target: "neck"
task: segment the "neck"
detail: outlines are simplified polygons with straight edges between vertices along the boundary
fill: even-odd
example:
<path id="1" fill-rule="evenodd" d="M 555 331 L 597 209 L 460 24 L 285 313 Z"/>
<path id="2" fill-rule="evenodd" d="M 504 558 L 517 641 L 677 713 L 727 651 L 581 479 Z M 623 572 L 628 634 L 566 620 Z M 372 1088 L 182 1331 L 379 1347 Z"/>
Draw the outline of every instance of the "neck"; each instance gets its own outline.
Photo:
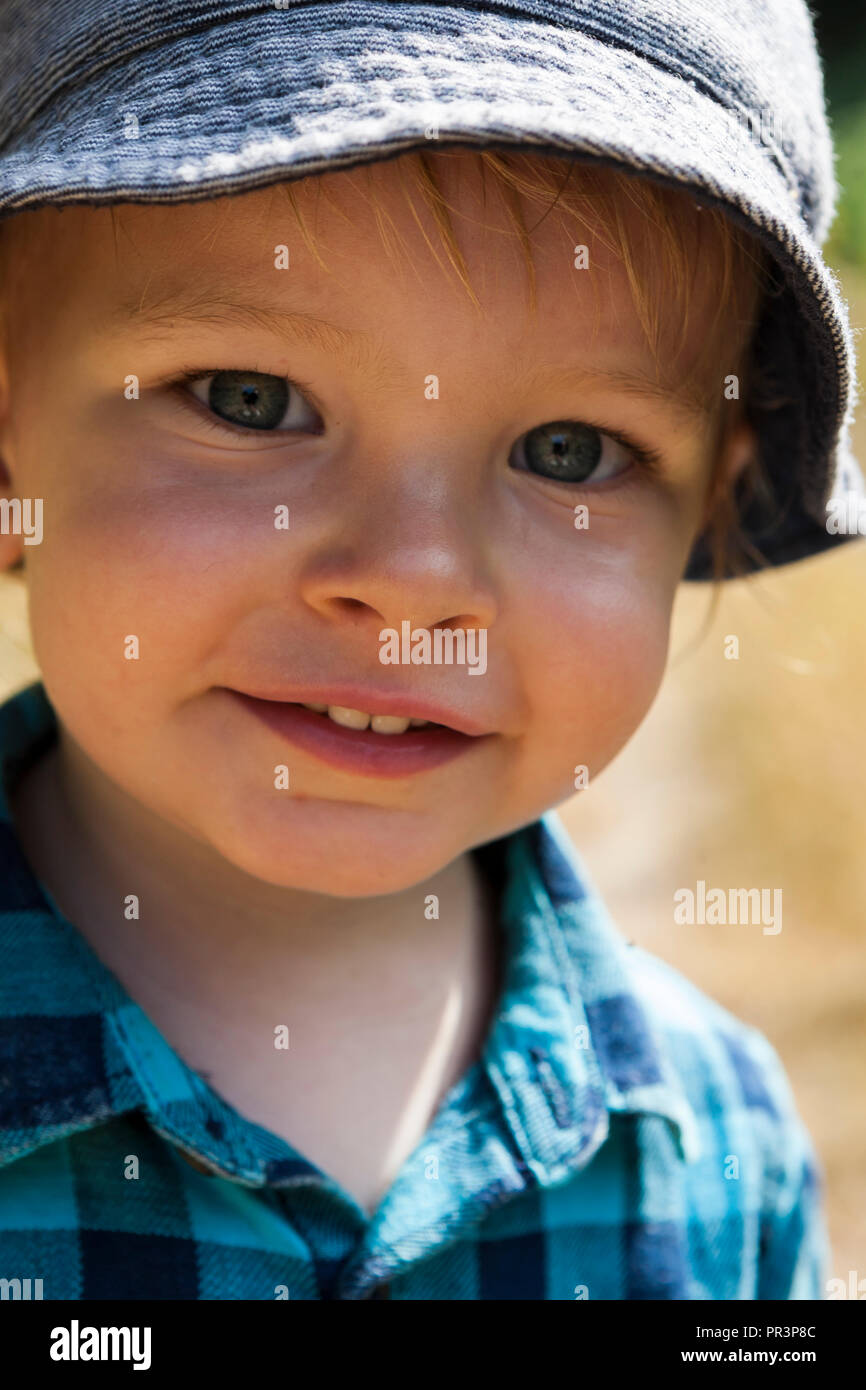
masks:
<path id="1" fill-rule="evenodd" d="M 269 885 L 239 870 L 205 843 L 159 817 L 105 777 L 62 732 L 59 741 L 22 780 L 13 797 L 12 811 L 25 853 L 59 906 L 136 998 L 163 991 L 207 1000 L 229 979 L 251 986 L 243 995 L 267 996 L 268 982 L 280 977 L 284 990 L 287 966 L 297 987 L 321 973 L 364 984 L 403 979 L 405 970 L 428 970 L 440 978 L 464 976 L 471 963 L 496 956 L 496 923 L 489 888 L 472 854 L 462 855 L 421 884 L 388 895 L 351 899 Z M 424 901 L 432 893 L 439 899 L 441 916 L 433 921 L 425 916 Z M 133 893 L 139 902 L 139 917 L 127 918 L 124 905 Z"/>

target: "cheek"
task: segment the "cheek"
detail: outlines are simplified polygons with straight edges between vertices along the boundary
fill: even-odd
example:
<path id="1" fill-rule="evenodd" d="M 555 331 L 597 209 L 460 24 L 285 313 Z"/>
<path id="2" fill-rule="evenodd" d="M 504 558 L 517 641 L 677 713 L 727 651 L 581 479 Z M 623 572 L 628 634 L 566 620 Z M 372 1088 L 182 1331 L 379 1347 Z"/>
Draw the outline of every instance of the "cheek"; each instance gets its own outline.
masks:
<path id="1" fill-rule="evenodd" d="M 592 777 L 614 757 L 639 726 L 655 698 L 665 670 L 675 581 L 639 579 L 625 573 L 587 576 L 585 582 L 571 586 L 545 605 L 543 618 L 526 629 L 528 687 L 527 696 L 532 713 L 533 742 L 536 756 L 545 762 L 552 773 L 559 766 L 566 781 L 577 764 L 586 764 Z"/>
<path id="2" fill-rule="evenodd" d="M 256 548 L 248 543 L 252 519 L 232 508 L 216 489 L 169 486 L 131 489 L 109 483 L 87 494 L 55 493 L 46 514 L 45 536 L 28 567 L 30 617 L 34 648 L 49 694 L 63 686 L 63 710 L 88 706 L 131 732 L 138 712 L 154 711 L 162 700 L 192 694 L 200 687 L 207 658 L 228 623 Z M 184 690 L 184 681 L 197 680 L 196 689 Z"/>

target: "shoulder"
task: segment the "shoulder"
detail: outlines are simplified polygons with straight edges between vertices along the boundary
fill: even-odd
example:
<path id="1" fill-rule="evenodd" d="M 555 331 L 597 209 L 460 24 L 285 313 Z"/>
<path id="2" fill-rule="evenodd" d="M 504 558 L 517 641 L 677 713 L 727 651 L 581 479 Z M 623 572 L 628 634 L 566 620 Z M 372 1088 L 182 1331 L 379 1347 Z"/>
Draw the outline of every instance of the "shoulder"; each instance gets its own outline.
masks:
<path id="1" fill-rule="evenodd" d="M 699 1112 L 744 1111 L 760 1117 L 767 1140 L 784 1130 L 803 1130 L 790 1083 L 778 1051 L 758 1028 L 745 1023 L 669 964 L 639 947 L 632 947 L 629 954 L 636 990 L 668 1060 L 680 1079 L 693 1107 Z"/>
<path id="2" fill-rule="evenodd" d="M 757 1223 L 760 1252 L 759 1287 L 788 1291 L 756 1296 L 822 1297 L 824 1267 L 829 1254 L 823 1212 L 825 1175 L 815 1144 L 801 1116 L 785 1067 L 777 1050 L 759 1029 L 743 1022 L 671 966 L 638 947 L 630 953 L 638 990 L 667 1064 L 681 1087 L 696 1118 L 702 1153 L 691 1180 L 702 1197 L 711 1187 L 728 1192 L 725 1201 Z"/>
<path id="3" fill-rule="evenodd" d="M 825 1174 L 814 1144 L 800 1114 L 786 1070 L 777 1051 L 760 1030 L 743 1022 L 668 964 L 636 946 L 629 951 L 637 991 L 675 1084 L 680 1086 L 694 1116 L 699 1137 L 699 1157 L 688 1167 L 686 1181 L 694 1211 L 713 1225 L 723 1211 L 735 1222 L 743 1255 L 746 1281 L 738 1297 L 789 1299 L 825 1298 L 830 1252 L 824 1212 Z"/>

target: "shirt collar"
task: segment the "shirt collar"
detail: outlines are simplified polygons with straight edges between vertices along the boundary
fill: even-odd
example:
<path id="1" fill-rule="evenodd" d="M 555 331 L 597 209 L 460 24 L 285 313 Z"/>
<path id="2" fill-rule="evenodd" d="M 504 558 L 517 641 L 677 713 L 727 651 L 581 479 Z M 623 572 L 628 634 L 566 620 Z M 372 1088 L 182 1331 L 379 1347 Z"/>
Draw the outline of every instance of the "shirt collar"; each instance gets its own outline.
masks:
<path id="1" fill-rule="evenodd" d="M 16 838 L 7 799 L 15 778 L 56 739 L 57 717 L 39 680 L 0 705 L 0 939 L 4 940 L 4 975 L 0 990 L 0 1166 L 55 1140 L 138 1109 L 171 1142 L 217 1171 L 253 1185 L 317 1174 L 289 1146 L 235 1112 L 174 1051 L 36 879 Z M 551 1185 L 586 1164 L 607 1136 L 611 1113 L 657 1114 L 671 1122 L 684 1159 L 698 1155 L 697 1124 L 679 1077 L 636 992 L 627 944 L 613 926 L 557 816 L 550 811 L 534 823 L 476 851 L 500 882 L 500 918 L 505 937 L 505 974 L 497 1013 L 485 1042 L 481 1062 L 494 1087 L 526 1172 L 540 1185 Z"/>
<path id="2" fill-rule="evenodd" d="M 586 1163 L 608 1135 L 610 1114 L 658 1114 L 672 1123 L 682 1158 L 692 1162 L 700 1153 L 698 1125 L 679 1074 L 641 998 L 628 944 L 612 922 L 557 814 L 551 811 L 503 841 L 507 862 L 502 922 L 509 938 L 508 973 L 497 1019 L 487 1044 L 490 1072 L 505 1101 L 517 1107 L 519 1123 L 515 1131 L 528 1162 L 542 1183 L 553 1183 Z"/>

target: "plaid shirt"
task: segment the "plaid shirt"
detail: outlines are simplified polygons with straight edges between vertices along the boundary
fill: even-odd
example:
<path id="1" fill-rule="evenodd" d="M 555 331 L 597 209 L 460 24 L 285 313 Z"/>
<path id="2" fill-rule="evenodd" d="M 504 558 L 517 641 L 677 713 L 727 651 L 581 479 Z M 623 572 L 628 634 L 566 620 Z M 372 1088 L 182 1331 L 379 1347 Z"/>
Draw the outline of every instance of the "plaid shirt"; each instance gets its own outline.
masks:
<path id="1" fill-rule="evenodd" d="M 498 883 L 508 965 L 497 1012 L 481 1055 L 444 1098 L 424 1137 L 370 1219 L 341 1187 L 283 1140 L 242 1116 L 183 1061 L 64 916 L 24 859 L 9 816 L 7 794 L 20 770 L 56 736 L 56 717 L 39 682 L 0 705 L 0 1281 L 41 1280 L 44 1299 L 343 1300 L 822 1299 L 828 1255 L 822 1210 L 823 1175 L 776 1053 L 759 1032 L 739 1022 L 669 967 L 624 941 L 609 920 L 554 813 L 476 852 Z M 14 1282 L 0 1296 L 17 1296 Z"/>

